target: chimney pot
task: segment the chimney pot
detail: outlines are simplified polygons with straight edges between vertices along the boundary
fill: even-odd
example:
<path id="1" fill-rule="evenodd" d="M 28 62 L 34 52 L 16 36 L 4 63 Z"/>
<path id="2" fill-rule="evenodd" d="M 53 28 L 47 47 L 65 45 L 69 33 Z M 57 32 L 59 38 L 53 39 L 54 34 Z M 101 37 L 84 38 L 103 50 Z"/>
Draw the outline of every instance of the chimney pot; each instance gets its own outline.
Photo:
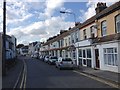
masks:
<path id="1" fill-rule="evenodd" d="M 99 2 L 98 1 L 97 6 L 95 10 L 96 10 L 96 14 L 100 13 L 100 12 L 106 8 L 107 8 L 106 3 Z"/>

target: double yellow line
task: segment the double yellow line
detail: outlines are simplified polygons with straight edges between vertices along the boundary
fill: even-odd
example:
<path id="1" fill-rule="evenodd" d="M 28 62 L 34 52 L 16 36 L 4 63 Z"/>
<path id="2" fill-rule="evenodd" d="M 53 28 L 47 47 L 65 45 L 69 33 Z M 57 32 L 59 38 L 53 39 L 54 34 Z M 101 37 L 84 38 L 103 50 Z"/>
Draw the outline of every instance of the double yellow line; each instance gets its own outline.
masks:
<path id="1" fill-rule="evenodd" d="M 23 89 L 25 90 L 26 86 L 26 82 L 27 74 L 27 66 L 25 60 L 21 60 L 23 61 L 23 67 L 21 71 L 15 84 L 13 88 L 14 89 L 18 88 Z"/>
<path id="2" fill-rule="evenodd" d="M 27 66 L 25 60 L 23 60 L 24 66 L 22 77 L 22 82 L 21 80 L 20 88 L 24 88 L 25 89 L 26 88 L 26 84 L 27 72 Z"/>

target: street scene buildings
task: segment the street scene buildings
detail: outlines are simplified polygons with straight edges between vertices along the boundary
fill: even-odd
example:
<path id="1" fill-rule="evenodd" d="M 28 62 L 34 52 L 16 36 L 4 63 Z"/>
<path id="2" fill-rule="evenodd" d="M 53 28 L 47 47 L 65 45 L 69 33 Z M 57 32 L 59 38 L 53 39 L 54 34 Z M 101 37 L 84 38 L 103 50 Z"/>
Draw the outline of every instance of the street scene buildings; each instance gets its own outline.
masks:
<path id="1" fill-rule="evenodd" d="M 16 58 L 17 55 L 16 50 L 16 43 L 17 45 L 16 41 L 17 39 L 12 35 L 13 36 L 6 35 L 6 60 L 8 60 Z M 0 57 L 1 61 L 2 59 L 2 53 L 3 45 L 2 47 L 3 40 L 2 33 L 0 33 L 0 52 L 1 50 Z"/>
<path id="2" fill-rule="evenodd" d="M 50 55 L 60 57 L 70 57 L 74 60 L 77 65 L 81 65 L 87 67 L 95 68 L 98 69 L 111 71 L 116 72 L 118 72 L 118 63 L 120 63 L 120 53 L 119 55 L 120 49 L 119 50 L 120 42 L 120 9 L 119 11 L 120 6 L 120 2 L 118 2 L 113 5 L 109 7 L 107 7 L 105 3 L 98 3 L 96 9 L 96 15 L 90 18 L 83 23 L 76 23 L 76 25 L 74 27 L 70 28 L 67 30 L 61 30 L 59 35 L 55 36 L 51 37 L 53 38 L 48 39 L 46 43 L 41 46 L 40 49 L 41 55 Z"/>
<path id="3" fill-rule="evenodd" d="M 47 41 L 29 41 L 29 44 L 22 43 L 17 45 L 17 38 L 12 35 L 7 35 L 3 39 L 3 33 L 0 33 L 0 59 L 5 67 L 6 73 L 10 75 L 5 75 L 3 78 L 3 88 L 15 88 L 13 89 L 19 88 L 23 89 L 28 88 L 119 88 L 120 83 L 118 77 L 120 73 L 120 0 L 110 6 L 108 6 L 103 2 L 98 2 L 95 9 L 95 15 L 89 18 L 83 22 L 75 22 L 74 26 L 71 26 L 66 29 L 62 29 L 55 35 L 51 37 L 47 37 Z M 28 34 L 32 33 L 36 34 L 38 29 L 33 29 L 37 31 L 29 31 L 22 29 L 26 33 L 22 33 L 22 30 L 18 33 L 21 33 L 27 36 Z M 72 13 L 68 12 L 60 11 L 60 13 Z M 3 40 L 5 40 L 5 45 L 3 48 Z M 4 48 L 5 46 L 5 55 L 3 55 Z M 40 24 L 35 24 L 34 28 Z M 33 38 L 33 34 L 29 35 Z M 17 35 L 21 39 L 22 36 Z M 33 27 L 26 27 L 29 29 Z M 50 33 L 47 30 L 46 33 Z M 42 32 L 43 35 L 46 32 Z M 66 68 L 68 70 L 62 70 Z M 5 59 L 2 57 L 5 56 Z M 14 29 L 17 30 L 19 29 Z"/>

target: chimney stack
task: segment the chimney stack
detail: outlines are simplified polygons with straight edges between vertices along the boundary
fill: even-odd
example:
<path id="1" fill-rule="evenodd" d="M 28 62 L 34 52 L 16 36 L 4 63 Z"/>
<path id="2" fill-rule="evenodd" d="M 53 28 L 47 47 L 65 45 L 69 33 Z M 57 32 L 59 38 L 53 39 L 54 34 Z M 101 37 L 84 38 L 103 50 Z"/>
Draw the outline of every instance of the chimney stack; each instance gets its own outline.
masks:
<path id="1" fill-rule="evenodd" d="M 67 30 L 60 30 L 60 34 L 64 34 L 62 33 L 67 32 Z"/>
<path id="2" fill-rule="evenodd" d="M 96 10 L 96 14 L 100 13 L 101 11 L 107 8 L 106 3 L 98 2 L 97 5 L 96 9 L 94 10 Z"/>
<path id="3" fill-rule="evenodd" d="M 80 22 L 76 22 L 75 25 L 76 26 L 82 24 Z"/>

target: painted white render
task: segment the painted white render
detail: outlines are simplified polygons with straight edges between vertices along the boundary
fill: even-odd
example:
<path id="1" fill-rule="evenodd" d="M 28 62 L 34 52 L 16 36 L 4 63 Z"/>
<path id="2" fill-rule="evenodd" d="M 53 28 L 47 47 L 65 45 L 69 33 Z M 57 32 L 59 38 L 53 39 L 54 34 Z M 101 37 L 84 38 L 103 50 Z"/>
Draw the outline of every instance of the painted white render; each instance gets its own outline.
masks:
<path id="1" fill-rule="evenodd" d="M 12 35 L 13 36 L 6 35 L 6 59 L 9 60 L 7 59 L 12 59 L 16 57 L 17 53 L 16 55 L 17 52 L 16 51 L 16 38 Z"/>
<path id="2" fill-rule="evenodd" d="M 119 59 L 118 64 L 118 73 L 120 73 L 120 40 L 118 43 L 118 61 Z"/>
<path id="3" fill-rule="evenodd" d="M 96 23 L 93 23 L 89 25 L 84 27 L 79 30 L 79 37 L 78 35 L 79 39 L 79 42 L 77 42 L 73 45 L 76 47 L 77 61 L 77 65 L 80 65 L 79 56 L 79 49 L 84 50 L 90 49 L 91 51 L 91 59 L 90 57 L 91 63 L 91 67 L 94 68 L 95 66 L 95 55 L 94 46 L 92 46 L 92 39 L 88 39 L 92 37 L 91 27 L 93 27 L 93 30 L 92 28 L 95 38 L 97 35 Z M 86 30 L 86 39 L 84 39 L 84 34 L 83 30 Z M 87 66 L 83 64 L 83 57 L 81 58 L 82 60 L 82 66 Z"/>
<path id="4" fill-rule="evenodd" d="M 0 72 L 2 72 L 2 34 L 0 32 Z M 2 73 L 0 73 L 0 78 L 2 79 Z M 1 82 L 2 80 L 0 80 L 1 85 L 2 83 Z"/>
<path id="5" fill-rule="evenodd" d="M 58 42 L 56 41 L 52 43 L 50 43 L 50 49 L 56 48 L 60 48 L 58 46 Z"/>
<path id="6" fill-rule="evenodd" d="M 76 47 L 85 47 L 91 45 L 91 40 L 89 39 L 85 39 L 87 40 L 82 40 L 79 42 L 77 42 L 73 45 Z"/>
<path id="7" fill-rule="evenodd" d="M 109 71 L 118 72 L 118 66 L 109 65 L 105 64 L 104 59 L 104 48 L 117 48 L 117 50 L 118 55 L 117 56 L 119 57 L 117 57 L 120 63 L 120 53 L 119 55 L 120 49 L 119 51 L 118 47 L 120 47 L 118 44 L 118 42 L 113 42 L 115 43 L 103 43 L 99 45 L 95 46 L 99 49 L 99 56 L 100 64 L 100 68 L 101 70 L 105 70 Z"/>

